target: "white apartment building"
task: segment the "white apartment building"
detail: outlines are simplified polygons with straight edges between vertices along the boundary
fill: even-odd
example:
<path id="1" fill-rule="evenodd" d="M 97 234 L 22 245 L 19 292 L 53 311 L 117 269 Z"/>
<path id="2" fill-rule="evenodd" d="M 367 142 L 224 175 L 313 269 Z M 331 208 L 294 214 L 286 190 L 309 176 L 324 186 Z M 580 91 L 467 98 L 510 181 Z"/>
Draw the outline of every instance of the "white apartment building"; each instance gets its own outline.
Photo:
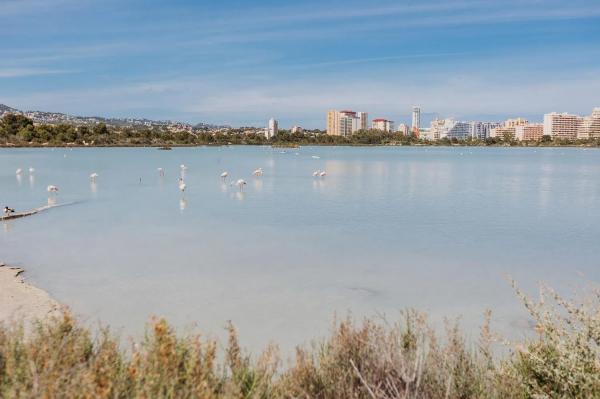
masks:
<path id="1" fill-rule="evenodd" d="M 271 118 L 268 123 L 268 127 L 265 131 L 265 135 L 268 140 L 278 134 L 278 122 L 275 118 Z"/>
<path id="2" fill-rule="evenodd" d="M 394 122 L 386 119 L 379 118 L 372 120 L 372 128 L 377 130 L 381 130 L 385 132 L 393 132 L 394 130 Z"/>
<path id="3" fill-rule="evenodd" d="M 585 117 L 582 122 L 577 134 L 577 138 L 583 139 L 596 138 L 600 138 L 600 108 L 594 108 L 591 116 Z"/>
<path id="4" fill-rule="evenodd" d="M 474 139 L 479 139 L 483 140 L 491 136 L 491 130 L 500 126 L 501 126 L 501 122 L 486 122 L 474 121 L 470 123 L 470 137 Z"/>
<path id="5" fill-rule="evenodd" d="M 368 113 L 366 112 L 357 112 L 356 115 L 356 129 L 352 131 L 355 132 L 361 130 L 367 130 L 368 128 Z"/>
<path id="6" fill-rule="evenodd" d="M 555 112 L 544 115 L 544 123 L 543 134 L 550 136 L 553 138 L 564 139 L 573 139 L 577 138 L 578 132 L 583 123 L 583 119 L 581 116 L 565 113 L 558 113 Z"/>
<path id="7" fill-rule="evenodd" d="M 446 137 L 451 138 L 455 138 L 460 140 L 464 140 L 472 136 L 471 135 L 472 128 L 470 122 L 455 121 L 455 120 L 451 118 L 445 119 L 436 119 L 432 121 L 429 136 L 434 140 L 438 140 Z"/>
<path id="8" fill-rule="evenodd" d="M 431 140 L 438 140 L 447 137 L 448 132 L 455 122 L 451 119 L 436 119 L 432 121 L 431 120 L 429 136 Z"/>
<path id="9" fill-rule="evenodd" d="M 471 124 L 468 122 L 457 121 L 453 121 L 452 127 L 448 130 L 447 135 L 448 138 L 455 138 L 459 140 L 465 140 L 471 137 Z"/>
<path id="10" fill-rule="evenodd" d="M 397 132 L 402 134 L 406 136 L 409 134 L 409 128 L 406 124 L 402 123 L 401 123 L 398 125 Z"/>

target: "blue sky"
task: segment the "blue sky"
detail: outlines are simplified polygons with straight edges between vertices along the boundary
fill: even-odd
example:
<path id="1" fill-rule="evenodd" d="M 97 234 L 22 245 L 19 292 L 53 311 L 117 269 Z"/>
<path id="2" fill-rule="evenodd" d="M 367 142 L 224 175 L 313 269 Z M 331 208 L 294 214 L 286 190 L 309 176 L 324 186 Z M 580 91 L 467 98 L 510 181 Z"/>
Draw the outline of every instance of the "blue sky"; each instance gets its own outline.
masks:
<path id="1" fill-rule="evenodd" d="M 400 122 L 408 121 L 411 105 L 421 105 L 425 113 L 454 118 L 497 120 L 519 116 L 540 121 L 544 112 L 556 111 L 589 114 L 594 106 L 600 106 L 600 2 L 596 0 L 395 0 L 346 1 L 198 0 L 0 0 L 0 103 L 27 110 L 46 110 L 75 114 L 160 119 L 262 126 L 271 115 L 279 119 L 282 126 L 325 127 L 325 113 L 330 107 L 369 111 L 370 118 L 383 117 Z"/>

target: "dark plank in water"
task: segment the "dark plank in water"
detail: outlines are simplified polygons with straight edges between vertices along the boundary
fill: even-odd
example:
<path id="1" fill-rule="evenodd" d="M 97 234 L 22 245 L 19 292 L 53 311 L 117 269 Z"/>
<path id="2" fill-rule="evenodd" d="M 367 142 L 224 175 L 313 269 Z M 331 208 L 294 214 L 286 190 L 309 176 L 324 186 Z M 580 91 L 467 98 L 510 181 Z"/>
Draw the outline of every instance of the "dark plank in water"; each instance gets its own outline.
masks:
<path id="1" fill-rule="evenodd" d="M 0 221 L 4 221 L 9 220 L 16 219 L 24 217 L 31 216 L 43 211 L 53 208 L 68 205 L 74 204 L 76 202 L 73 202 L 69 203 L 43 206 L 29 211 L 15 213 L 6 215 L 0 216 Z"/>

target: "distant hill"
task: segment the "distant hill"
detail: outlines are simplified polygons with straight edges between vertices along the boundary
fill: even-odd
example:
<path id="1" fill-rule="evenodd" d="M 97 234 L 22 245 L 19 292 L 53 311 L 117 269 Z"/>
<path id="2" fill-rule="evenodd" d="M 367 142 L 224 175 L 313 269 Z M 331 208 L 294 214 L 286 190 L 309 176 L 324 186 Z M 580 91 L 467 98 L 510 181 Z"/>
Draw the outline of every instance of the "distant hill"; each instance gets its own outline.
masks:
<path id="1" fill-rule="evenodd" d="M 4 113 L 18 113 L 20 112 L 16 109 L 10 107 L 3 104 L 0 104 L 0 116 L 4 115 Z"/>
<path id="2" fill-rule="evenodd" d="M 0 103 L 0 118 L 7 113 L 15 113 L 24 115 L 31 119 L 36 123 L 54 124 L 58 124 L 62 123 L 78 125 L 93 125 L 103 123 L 110 126 L 123 127 L 145 126 L 150 128 L 155 127 L 160 127 L 175 128 L 181 130 L 193 130 L 193 125 L 176 121 L 158 121 L 146 119 L 126 118 L 109 118 L 94 116 L 74 116 L 62 113 L 39 111 L 22 111 Z M 195 126 L 206 128 L 214 128 L 214 125 L 203 124 L 199 124 Z"/>

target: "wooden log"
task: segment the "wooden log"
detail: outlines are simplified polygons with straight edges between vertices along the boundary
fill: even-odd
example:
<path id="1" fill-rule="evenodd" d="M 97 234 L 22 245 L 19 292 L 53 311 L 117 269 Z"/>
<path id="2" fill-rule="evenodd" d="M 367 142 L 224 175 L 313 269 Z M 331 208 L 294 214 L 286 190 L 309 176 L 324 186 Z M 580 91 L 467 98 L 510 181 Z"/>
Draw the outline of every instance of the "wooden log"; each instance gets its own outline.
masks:
<path id="1" fill-rule="evenodd" d="M 40 212 L 53 208 L 61 206 L 70 205 L 76 202 L 70 202 L 70 203 L 51 205 L 46 205 L 29 211 L 14 213 L 6 215 L 0 216 L 0 221 L 4 221 L 21 218 L 34 215 Z"/>

